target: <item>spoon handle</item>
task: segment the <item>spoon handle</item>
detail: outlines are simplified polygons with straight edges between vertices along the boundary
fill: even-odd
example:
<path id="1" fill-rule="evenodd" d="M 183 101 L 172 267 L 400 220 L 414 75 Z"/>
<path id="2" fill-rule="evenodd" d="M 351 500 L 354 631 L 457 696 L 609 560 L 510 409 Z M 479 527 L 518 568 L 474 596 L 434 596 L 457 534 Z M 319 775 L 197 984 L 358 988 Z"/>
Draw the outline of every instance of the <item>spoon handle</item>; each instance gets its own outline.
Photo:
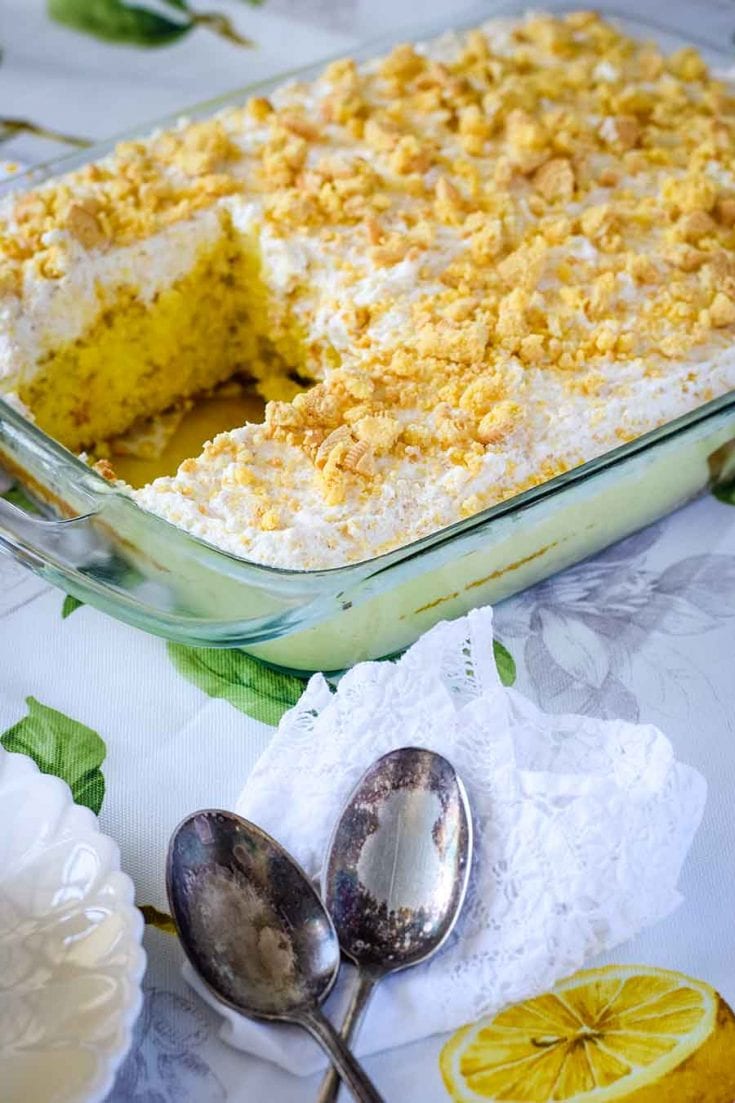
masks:
<path id="1" fill-rule="evenodd" d="M 352 995 L 341 1028 L 340 1033 L 344 1042 L 349 1045 L 363 1016 L 366 1007 L 376 983 L 377 979 L 374 975 L 363 970 L 359 970 L 356 982 L 353 987 Z M 334 1066 L 330 1066 L 326 1072 L 322 1081 L 316 1103 L 336 1103 L 340 1085 L 340 1078 Z"/>
<path id="2" fill-rule="evenodd" d="M 302 1026 L 310 1032 L 329 1056 L 340 1077 L 351 1092 L 357 1103 L 384 1103 L 383 1099 L 336 1029 L 321 1011 L 315 1008 L 304 1012 L 298 1020 Z"/>

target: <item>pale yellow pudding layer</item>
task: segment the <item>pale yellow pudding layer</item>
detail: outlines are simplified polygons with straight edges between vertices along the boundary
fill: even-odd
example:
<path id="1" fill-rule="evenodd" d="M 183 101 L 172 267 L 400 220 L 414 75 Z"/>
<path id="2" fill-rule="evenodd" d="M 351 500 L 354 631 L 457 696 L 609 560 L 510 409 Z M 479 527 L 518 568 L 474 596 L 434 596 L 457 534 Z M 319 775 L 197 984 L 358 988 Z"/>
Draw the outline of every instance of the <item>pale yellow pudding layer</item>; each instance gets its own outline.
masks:
<path id="1" fill-rule="evenodd" d="M 247 424 L 218 436 L 176 472 L 134 492 L 140 505 L 229 552 L 282 567 L 327 567 L 374 556 L 477 512 L 631 440 L 735 387 L 735 98 L 692 48 L 666 55 L 654 44 L 637 42 L 590 12 L 501 20 L 415 46 L 404 45 L 374 62 L 338 61 L 310 84 L 293 84 L 216 117 L 120 146 L 112 156 L 0 207 L 0 387 L 19 393 L 43 426 L 74 447 L 121 432 L 133 420 L 244 369 L 269 399 L 264 425 Z M 316 384 L 300 395 L 289 373 Z"/>
<path id="2" fill-rule="evenodd" d="M 234 424 L 263 421 L 265 402 L 251 383 L 240 386 L 226 385 L 205 396 L 199 396 L 196 401 L 184 403 L 169 413 L 157 416 L 133 431 L 105 443 L 105 447 L 97 449 L 97 453 L 108 459 L 116 475 L 131 487 L 140 488 L 161 476 L 174 474 L 182 462 L 200 449 L 203 442 L 227 430 Z"/>

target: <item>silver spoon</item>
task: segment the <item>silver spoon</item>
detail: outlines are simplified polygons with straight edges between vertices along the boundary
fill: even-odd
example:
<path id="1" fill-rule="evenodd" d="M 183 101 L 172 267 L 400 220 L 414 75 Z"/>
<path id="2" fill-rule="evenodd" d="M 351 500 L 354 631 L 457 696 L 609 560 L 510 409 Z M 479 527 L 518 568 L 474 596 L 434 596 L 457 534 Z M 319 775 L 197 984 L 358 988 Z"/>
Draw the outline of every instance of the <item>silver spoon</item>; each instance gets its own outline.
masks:
<path id="1" fill-rule="evenodd" d="M 218 999 L 249 1018 L 289 1022 L 302 1026 L 320 1043 L 358 1103 L 383 1103 L 381 1096 L 320 1008 L 335 982 L 340 964 L 339 944 L 334 928 L 318 894 L 302 869 L 278 843 L 258 827 L 227 811 L 204 810 L 185 818 L 173 834 L 167 855 L 166 882 L 171 911 L 187 958 Z"/>
<path id="2" fill-rule="evenodd" d="M 342 951 L 358 967 L 358 977 L 342 1027 L 342 1037 L 350 1043 L 375 985 L 386 975 L 426 960 L 444 944 L 455 924 L 465 898 L 472 856 L 472 819 L 466 792 L 452 765 L 438 754 L 419 748 L 401 748 L 378 759 L 363 776 L 346 805 L 332 836 L 322 877 L 322 895 L 337 930 Z M 339 1093 L 339 1079 L 330 1068 L 322 1081 L 317 1103 L 333 1103 Z"/>

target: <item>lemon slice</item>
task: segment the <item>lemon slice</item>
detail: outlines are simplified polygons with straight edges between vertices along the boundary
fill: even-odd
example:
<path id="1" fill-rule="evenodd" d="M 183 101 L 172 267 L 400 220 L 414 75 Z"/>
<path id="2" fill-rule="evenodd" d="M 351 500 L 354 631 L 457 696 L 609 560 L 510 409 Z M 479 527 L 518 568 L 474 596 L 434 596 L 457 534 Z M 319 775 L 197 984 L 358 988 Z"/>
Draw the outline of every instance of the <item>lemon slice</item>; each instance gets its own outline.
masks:
<path id="1" fill-rule="evenodd" d="M 711 986 L 672 971 L 640 966 L 611 966 L 577 973 L 548 994 L 520 1003 L 458 1031 L 443 1048 L 439 1063 L 447 1089 L 457 1103 L 562 1103 L 728 1103 L 735 1098 L 735 1016 Z"/>

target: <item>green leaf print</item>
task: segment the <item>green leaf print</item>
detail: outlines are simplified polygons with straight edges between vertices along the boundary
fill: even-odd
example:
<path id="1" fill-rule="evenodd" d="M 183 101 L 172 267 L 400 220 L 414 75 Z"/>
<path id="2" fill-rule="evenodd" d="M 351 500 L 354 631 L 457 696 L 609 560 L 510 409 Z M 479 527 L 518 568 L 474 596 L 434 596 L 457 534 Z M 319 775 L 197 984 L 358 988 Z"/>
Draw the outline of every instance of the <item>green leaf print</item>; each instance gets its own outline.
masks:
<path id="1" fill-rule="evenodd" d="M 710 489 L 715 498 L 727 505 L 735 505 L 735 440 L 729 440 L 709 456 L 708 463 L 710 474 Z"/>
<path id="2" fill-rule="evenodd" d="M 42 772 L 56 775 L 66 781 L 70 788 L 75 802 L 86 806 L 96 813 L 100 811 L 105 791 L 105 782 L 100 768 L 106 754 L 106 745 L 96 732 L 77 721 L 54 709 L 42 704 L 30 696 L 27 700 L 29 714 L 5 732 L 0 741 L 7 751 L 26 754 L 34 760 Z"/>
<path id="3" fill-rule="evenodd" d="M 499 640 L 494 639 L 493 644 L 494 656 L 500 679 L 504 686 L 512 686 L 516 679 L 516 665 L 512 656 L 505 646 Z"/>
<path id="4" fill-rule="evenodd" d="M 127 4 L 120 0 L 47 0 L 49 16 L 59 23 L 112 43 L 139 46 L 159 46 L 171 43 L 189 32 L 193 25 L 191 20 L 174 21 L 141 6 Z"/>
<path id="5" fill-rule="evenodd" d="M 191 18 L 192 25 L 207 28 L 233 44 L 242 47 L 253 47 L 253 41 L 237 32 L 229 18 L 222 14 L 215 12 L 204 12 L 202 13 L 192 13 Z"/>
<path id="6" fill-rule="evenodd" d="M 237 45 L 249 47 L 253 45 L 252 40 L 244 37 L 235 30 L 231 20 L 221 13 L 213 12 L 192 12 L 186 0 L 162 0 L 169 5 L 181 11 L 188 12 L 193 25 L 206 27 Z M 265 0 L 245 0 L 252 6 L 260 6 Z"/>
<path id="7" fill-rule="evenodd" d="M 142 914 L 146 924 L 153 926 L 165 933 L 175 935 L 177 934 L 175 923 L 170 915 L 160 910 L 153 905 L 139 904 L 138 908 Z"/>
<path id="8" fill-rule="evenodd" d="M 275 726 L 286 711 L 298 702 L 306 683 L 296 676 L 275 672 L 239 650 L 195 648 L 170 642 L 167 646 L 169 657 L 179 672 L 211 697 L 224 698 L 241 711 L 262 722 Z M 512 655 L 499 640 L 493 640 L 494 655 L 501 682 L 508 687 L 516 680 L 516 666 Z"/>
<path id="9" fill-rule="evenodd" d="M 7 141 L 19 134 L 30 134 L 44 139 L 69 145 L 80 149 L 87 148 L 92 145 L 91 140 L 78 136 L 59 131 L 39 124 L 27 119 L 18 117 L 2 116 L 0 120 L 0 142 Z"/>
<path id="10" fill-rule="evenodd" d="M 39 510 L 35 503 L 30 499 L 21 486 L 16 484 L 12 486 L 0 496 L 5 500 L 9 502 L 25 512 L 34 514 L 38 514 Z"/>
<path id="11" fill-rule="evenodd" d="M 242 712 L 266 724 L 277 725 L 282 715 L 297 702 L 303 692 L 305 683 L 297 677 L 276 672 L 238 650 L 196 648 L 169 642 L 167 646 L 170 659 L 181 674 L 211 697 L 225 699 Z"/>
<path id="12" fill-rule="evenodd" d="M 75 610 L 84 605 L 84 602 L 72 595 L 66 595 L 62 608 L 62 619 L 65 619 L 72 614 Z"/>
<path id="13" fill-rule="evenodd" d="M 47 0 L 49 15 L 58 23 L 114 44 L 144 47 L 158 47 L 168 45 L 182 38 L 197 26 L 205 27 L 238 46 L 252 46 L 251 40 L 239 34 L 226 16 L 216 12 L 199 13 L 191 10 L 187 0 L 164 0 L 183 17 L 171 19 L 147 7 L 118 0 Z"/>
<path id="14" fill-rule="evenodd" d="M 735 481 L 729 482 L 713 486 L 712 491 L 713 495 L 720 501 L 726 504 L 735 505 Z"/>

